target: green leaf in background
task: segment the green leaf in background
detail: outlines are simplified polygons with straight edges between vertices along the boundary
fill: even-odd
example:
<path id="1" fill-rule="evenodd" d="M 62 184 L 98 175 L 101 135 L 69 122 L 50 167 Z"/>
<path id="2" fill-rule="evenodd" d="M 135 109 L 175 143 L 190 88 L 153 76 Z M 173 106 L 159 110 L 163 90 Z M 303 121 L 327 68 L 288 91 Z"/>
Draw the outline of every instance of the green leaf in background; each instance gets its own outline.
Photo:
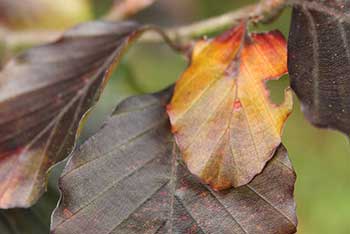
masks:
<path id="1" fill-rule="evenodd" d="M 187 170 L 177 155 L 176 147 L 170 130 L 169 121 L 164 108 L 172 93 L 172 89 L 161 93 L 130 98 L 120 104 L 102 129 L 84 143 L 71 157 L 60 179 L 61 198 L 60 205 L 53 214 L 52 233 L 61 234 L 82 233 L 86 234 L 133 233 L 201 233 L 264 234 L 269 233 L 290 234 L 295 233 L 297 224 L 293 196 L 295 176 L 284 147 L 280 146 L 276 152 L 274 159 L 269 163 L 264 172 L 247 185 L 240 188 L 217 192 L 202 184 Z"/>

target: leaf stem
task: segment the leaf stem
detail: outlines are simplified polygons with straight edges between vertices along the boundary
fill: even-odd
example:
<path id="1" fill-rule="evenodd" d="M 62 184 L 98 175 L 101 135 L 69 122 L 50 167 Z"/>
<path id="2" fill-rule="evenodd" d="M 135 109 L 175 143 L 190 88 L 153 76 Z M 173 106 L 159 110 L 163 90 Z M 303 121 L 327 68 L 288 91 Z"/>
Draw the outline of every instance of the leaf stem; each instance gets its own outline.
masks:
<path id="1" fill-rule="evenodd" d="M 249 18 L 252 12 L 256 9 L 257 5 L 248 5 L 248 6 L 241 8 L 238 10 L 226 13 L 222 15 L 211 18 L 201 21 L 197 22 L 187 25 L 166 29 L 164 31 L 168 36 L 172 40 L 178 40 L 183 41 L 202 36 L 210 33 L 219 31 L 229 27 L 242 20 Z M 143 36 L 142 39 L 145 42 L 159 42 L 159 36 L 153 33 L 148 33 Z"/>

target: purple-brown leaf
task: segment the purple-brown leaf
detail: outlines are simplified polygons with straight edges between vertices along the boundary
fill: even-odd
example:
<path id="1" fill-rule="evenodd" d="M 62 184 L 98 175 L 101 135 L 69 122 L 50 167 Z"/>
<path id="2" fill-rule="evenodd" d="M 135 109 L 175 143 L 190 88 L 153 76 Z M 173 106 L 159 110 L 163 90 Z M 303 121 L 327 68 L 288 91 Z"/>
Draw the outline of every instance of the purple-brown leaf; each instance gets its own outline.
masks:
<path id="1" fill-rule="evenodd" d="M 52 233 L 59 234 L 82 233 L 86 234 L 135 233 L 185 233 L 212 234 L 216 233 L 239 234 L 288 234 L 295 233 L 297 224 L 293 196 L 295 175 L 284 147 L 280 146 L 263 172 L 247 185 L 234 189 L 216 192 L 209 187 L 200 183 L 186 168 L 177 153 L 176 147 L 165 111 L 165 106 L 173 92 L 169 90 L 159 94 L 130 98 L 118 106 L 116 110 L 101 130 L 80 147 L 72 156 L 60 180 L 61 201 L 53 216 Z"/>
<path id="2" fill-rule="evenodd" d="M 116 66 L 122 54 L 130 43 L 134 39 L 140 34 L 139 25 L 130 22 L 116 23 L 90 22 L 69 30 L 61 39 L 54 43 L 32 49 L 9 62 L 0 73 L 0 208 L 27 207 L 31 205 L 38 199 L 45 189 L 46 183 L 46 175 L 49 168 L 57 162 L 64 159 L 71 151 L 74 145 L 80 120 L 96 101 L 111 72 L 112 67 Z"/>
<path id="3" fill-rule="evenodd" d="M 346 0 L 341 0 L 337 1 L 333 0 L 320 1 L 316 0 L 307 0 L 303 1 L 295 1 L 288 46 L 288 65 L 291 81 L 291 86 L 301 101 L 304 113 L 310 122 L 319 127 L 336 129 L 348 135 L 350 134 L 350 1 Z"/>

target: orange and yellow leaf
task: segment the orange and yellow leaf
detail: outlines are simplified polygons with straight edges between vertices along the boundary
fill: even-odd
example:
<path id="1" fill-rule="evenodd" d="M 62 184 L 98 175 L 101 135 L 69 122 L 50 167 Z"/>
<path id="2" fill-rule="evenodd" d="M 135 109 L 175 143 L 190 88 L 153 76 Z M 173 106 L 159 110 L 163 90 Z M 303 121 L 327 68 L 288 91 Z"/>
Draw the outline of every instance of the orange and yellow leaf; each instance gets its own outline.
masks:
<path id="1" fill-rule="evenodd" d="M 190 171 L 197 176 L 204 182 L 209 184 L 215 189 L 219 190 L 228 188 L 232 186 L 237 187 L 249 183 L 264 167 L 267 161 L 271 159 L 276 148 L 281 142 L 281 134 L 283 126 L 292 109 L 292 92 L 288 89 L 285 93 L 285 101 L 277 106 L 271 102 L 265 84 L 266 80 L 277 79 L 287 72 L 287 58 L 286 43 L 284 37 L 278 31 L 247 35 L 245 23 L 211 40 L 203 40 L 198 42 L 193 51 L 191 64 L 176 84 L 174 95 L 168 107 L 173 132 L 184 159 Z"/>

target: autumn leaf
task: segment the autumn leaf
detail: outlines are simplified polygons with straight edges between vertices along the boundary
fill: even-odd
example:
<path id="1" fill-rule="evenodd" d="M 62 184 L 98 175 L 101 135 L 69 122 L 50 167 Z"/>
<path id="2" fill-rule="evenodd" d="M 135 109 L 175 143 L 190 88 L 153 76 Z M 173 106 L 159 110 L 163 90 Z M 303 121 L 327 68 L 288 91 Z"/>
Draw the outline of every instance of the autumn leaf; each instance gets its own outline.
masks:
<path id="1" fill-rule="evenodd" d="M 319 1 L 307 0 L 309 1 L 296 2 L 293 12 L 291 27 L 288 46 L 288 65 L 292 87 L 302 104 L 302 108 L 308 120 L 313 124 L 319 127 L 336 129 L 345 133 L 348 137 L 350 133 L 350 26 L 350 2 L 345 0 L 335 1 Z"/>
<path id="2" fill-rule="evenodd" d="M 176 85 L 175 92 L 168 109 L 173 132 L 188 168 L 204 182 L 209 184 L 216 190 L 226 189 L 232 186 L 237 187 L 249 183 L 264 167 L 267 161 L 271 159 L 277 146 L 281 143 L 281 132 L 284 124 L 292 108 L 292 95 L 290 89 L 285 92 L 285 101 L 279 106 L 274 105 L 270 100 L 265 84 L 266 80 L 277 79 L 287 72 L 286 43 L 282 35 L 277 31 L 247 35 L 246 26 L 243 24 L 211 40 L 201 40 L 195 46 L 190 67 L 186 70 Z"/>
<path id="3" fill-rule="evenodd" d="M 121 103 L 99 132 L 88 140 L 73 154 L 60 179 L 61 199 L 60 204 L 53 214 L 52 233 L 60 234 L 82 233 L 86 234 L 135 233 L 190 233 L 264 234 L 270 233 L 289 234 L 296 232 L 295 204 L 293 198 L 295 175 L 284 147 L 280 146 L 264 171 L 246 186 L 221 192 L 215 192 L 211 188 L 200 183 L 186 168 L 177 155 L 176 145 L 172 136 L 165 107 L 173 91 L 168 90 L 158 94 L 131 98 Z"/>
<path id="4" fill-rule="evenodd" d="M 137 38 L 141 31 L 140 26 L 132 22 L 114 23 L 92 22 L 78 26 L 65 33 L 63 37 L 54 43 L 32 49 L 9 62 L 0 73 L 0 208 L 27 207 L 33 204 L 45 190 L 46 176 L 48 169 L 57 162 L 64 159 L 72 150 L 81 119 L 98 98 L 112 70 L 118 63 L 123 53 L 132 41 Z"/>
<path id="5" fill-rule="evenodd" d="M 3 25 L 9 28 L 18 30 L 20 29 L 37 28 L 64 28 L 69 27 L 87 20 L 91 19 L 92 13 L 90 3 L 88 0 L 71 0 L 69 1 L 63 0 L 0 0 L 0 25 Z"/>

